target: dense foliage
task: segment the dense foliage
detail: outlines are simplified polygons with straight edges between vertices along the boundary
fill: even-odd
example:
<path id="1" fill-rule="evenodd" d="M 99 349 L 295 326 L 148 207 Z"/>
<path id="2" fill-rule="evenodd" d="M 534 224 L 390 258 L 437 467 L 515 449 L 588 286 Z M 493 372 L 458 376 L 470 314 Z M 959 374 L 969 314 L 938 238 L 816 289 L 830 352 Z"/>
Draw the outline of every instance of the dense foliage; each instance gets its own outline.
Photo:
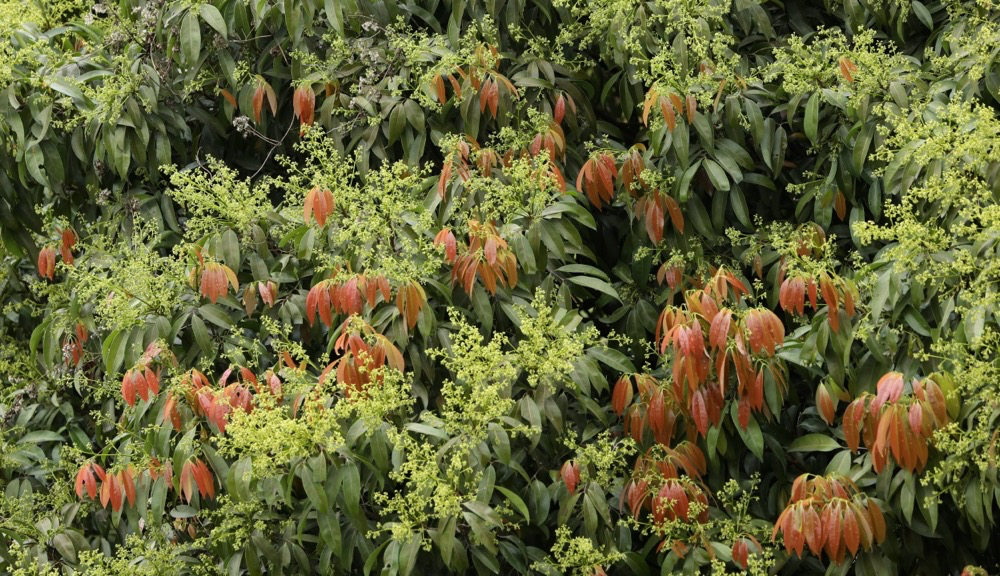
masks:
<path id="1" fill-rule="evenodd" d="M 998 444 L 1000 433 L 1000 5 L 991 0 L 121 0 L 0 0 L 0 574 L 654 574 L 685 573 L 972 574 L 1000 571 Z"/>

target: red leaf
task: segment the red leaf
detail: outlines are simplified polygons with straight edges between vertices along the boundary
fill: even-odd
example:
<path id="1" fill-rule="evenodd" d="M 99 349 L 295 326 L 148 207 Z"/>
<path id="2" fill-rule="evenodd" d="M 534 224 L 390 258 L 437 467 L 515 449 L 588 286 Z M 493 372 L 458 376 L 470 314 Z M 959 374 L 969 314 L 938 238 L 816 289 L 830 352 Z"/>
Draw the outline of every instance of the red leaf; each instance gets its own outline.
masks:
<path id="1" fill-rule="evenodd" d="M 557 124 L 561 124 L 564 118 L 566 104 L 564 96 L 560 93 L 556 101 L 553 118 Z"/>

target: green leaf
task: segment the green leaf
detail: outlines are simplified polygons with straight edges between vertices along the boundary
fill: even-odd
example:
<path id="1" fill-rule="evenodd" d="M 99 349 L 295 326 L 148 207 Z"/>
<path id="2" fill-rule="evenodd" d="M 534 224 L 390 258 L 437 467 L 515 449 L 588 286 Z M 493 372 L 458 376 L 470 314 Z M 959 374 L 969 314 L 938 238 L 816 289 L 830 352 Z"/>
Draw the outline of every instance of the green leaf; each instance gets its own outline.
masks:
<path id="1" fill-rule="evenodd" d="M 599 291 L 612 297 L 621 302 L 621 298 L 615 289 L 607 282 L 603 280 L 589 276 L 574 276 L 567 278 L 567 281 L 574 284 Z"/>
<path id="2" fill-rule="evenodd" d="M 744 443 L 759 460 L 763 460 L 763 454 L 764 442 L 762 433 L 758 423 L 754 415 L 750 416 L 747 427 L 745 429 L 739 425 L 738 410 L 738 404 L 735 402 L 731 402 L 731 418 L 738 432 Z"/>
<path id="3" fill-rule="evenodd" d="M 629 358 L 619 351 L 609 347 L 600 346 L 596 346 L 588 349 L 587 354 L 594 357 L 602 363 L 624 374 L 632 374 L 636 372 L 635 367 Z"/>
<path id="4" fill-rule="evenodd" d="M 589 276 L 598 278 L 606 282 L 610 281 L 609 277 L 601 270 L 595 267 L 583 264 L 570 264 L 561 267 L 556 271 L 558 272 L 570 274 L 585 274 Z"/>
<path id="5" fill-rule="evenodd" d="M 805 109 L 804 130 L 806 135 L 812 144 L 817 144 L 820 92 L 813 93 L 808 102 Z"/>
<path id="6" fill-rule="evenodd" d="M 934 30 L 934 24 L 933 19 L 929 11 L 923 3 L 918 0 L 912 0 L 912 7 L 913 11 L 920 21 L 930 30 Z"/>
<path id="7" fill-rule="evenodd" d="M 703 163 L 709 178 L 709 179 L 715 188 L 722 191 L 728 191 L 730 188 L 730 182 L 724 170 L 716 161 L 706 158 Z"/>
<path id="8" fill-rule="evenodd" d="M 393 144 L 399 139 L 402 134 L 407 122 L 407 120 L 404 106 L 400 105 L 395 105 L 389 115 L 388 134 L 388 143 Z"/>
<path id="9" fill-rule="evenodd" d="M 432 436 L 444 440 L 448 440 L 449 438 L 448 434 L 442 430 L 428 425 L 416 422 L 409 422 L 404 427 L 405 429 L 427 436 Z"/>
<path id="10" fill-rule="evenodd" d="M 495 488 L 502 493 L 519 513 L 524 517 L 525 521 L 530 522 L 530 516 L 528 508 L 522 499 L 515 493 L 511 490 L 499 485 L 495 486 Z"/>
<path id="11" fill-rule="evenodd" d="M 201 44 L 201 35 L 198 14 L 192 10 L 189 10 L 183 19 L 180 28 L 180 37 L 182 62 L 188 66 L 193 66 L 198 60 L 200 54 Z"/>
<path id="12" fill-rule="evenodd" d="M 192 315 L 191 320 L 191 326 L 196 342 L 203 354 L 211 356 L 215 354 L 215 348 L 204 321 L 197 315 Z"/>
<path id="13" fill-rule="evenodd" d="M 24 158 L 25 166 L 33 179 L 38 183 L 49 188 L 48 178 L 44 170 L 44 155 L 41 147 L 36 144 L 33 144 L 28 146 L 24 153 Z"/>
<path id="14" fill-rule="evenodd" d="M 49 87 L 75 100 L 83 100 L 84 98 L 83 93 L 79 87 L 68 78 L 56 77 L 49 81 Z"/>
<path id="15" fill-rule="evenodd" d="M 729 196 L 734 213 L 739 222 L 748 228 L 753 228 L 749 213 L 747 202 L 740 186 L 735 186 L 731 188 Z"/>
<path id="16" fill-rule="evenodd" d="M 227 329 L 233 325 L 233 320 L 224 312 L 222 308 L 214 304 L 208 303 L 203 305 L 199 309 L 199 315 L 206 320 L 222 328 Z"/>
<path id="17" fill-rule="evenodd" d="M 199 9 L 202 19 L 218 32 L 223 38 L 228 39 L 228 32 L 226 23 L 220 11 L 214 6 L 210 4 L 202 4 Z"/>
<path id="18" fill-rule="evenodd" d="M 790 452 L 827 452 L 843 448 L 836 440 L 829 436 L 824 434 L 815 433 L 809 434 L 799 437 L 792 441 L 787 450 Z"/>
<path id="19" fill-rule="evenodd" d="M 17 441 L 17 444 L 31 443 L 36 444 L 46 442 L 64 442 L 65 440 L 63 436 L 55 432 L 48 430 L 38 430 L 26 434 Z"/>

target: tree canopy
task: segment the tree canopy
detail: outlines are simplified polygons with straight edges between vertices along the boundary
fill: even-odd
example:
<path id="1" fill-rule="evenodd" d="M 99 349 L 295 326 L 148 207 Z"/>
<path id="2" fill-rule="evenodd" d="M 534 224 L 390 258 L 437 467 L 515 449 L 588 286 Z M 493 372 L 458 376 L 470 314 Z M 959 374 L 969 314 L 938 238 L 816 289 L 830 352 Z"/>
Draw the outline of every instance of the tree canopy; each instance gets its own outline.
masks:
<path id="1" fill-rule="evenodd" d="M 0 574 L 544 574 L 984 574 L 1000 571 L 998 448 L 1000 423 L 1000 5 L 994 0 L 282 0 L 0 0 Z"/>

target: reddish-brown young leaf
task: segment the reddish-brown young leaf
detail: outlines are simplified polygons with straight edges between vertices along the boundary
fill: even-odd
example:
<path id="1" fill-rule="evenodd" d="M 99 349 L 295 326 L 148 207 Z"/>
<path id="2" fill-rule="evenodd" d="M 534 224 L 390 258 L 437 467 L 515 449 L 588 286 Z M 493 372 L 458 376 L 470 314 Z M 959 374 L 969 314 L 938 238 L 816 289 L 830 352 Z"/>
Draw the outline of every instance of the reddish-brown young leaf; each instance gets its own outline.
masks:
<path id="1" fill-rule="evenodd" d="M 698 432 L 703 436 L 707 436 L 709 425 L 709 421 L 708 412 L 703 394 L 700 390 L 692 394 L 690 410 Z"/>
<path id="2" fill-rule="evenodd" d="M 805 293 L 805 281 L 800 277 L 789 277 L 782 282 L 779 293 L 779 303 L 784 311 L 800 315 L 804 314 Z"/>
<path id="3" fill-rule="evenodd" d="M 817 386 L 815 401 L 818 412 L 825 422 L 829 425 L 833 424 L 835 417 L 835 403 L 826 385 L 822 383 Z"/>
<path id="4" fill-rule="evenodd" d="M 560 472 L 562 479 L 571 495 L 575 493 L 576 487 L 580 478 L 580 472 L 578 464 L 572 460 L 568 460 L 562 466 Z"/>
<path id="5" fill-rule="evenodd" d="M 647 418 L 650 426 L 655 436 L 659 437 L 665 435 L 666 417 L 666 408 L 664 402 L 664 396 L 661 390 L 656 390 L 651 396 L 647 410 Z"/>
<path id="6" fill-rule="evenodd" d="M 834 208 L 839 220 L 843 221 L 846 217 L 846 212 L 847 208 L 846 203 L 846 198 L 841 190 L 837 190 L 835 195 L 834 202 Z"/>
<path id="7" fill-rule="evenodd" d="M 179 480 L 179 486 L 180 492 L 184 500 L 188 503 L 190 503 L 195 492 L 194 471 L 194 464 L 189 460 L 183 464 Z"/>
<path id="8" fill-rule="evenodd" d="M 734 563 L 738 565 L 743 569 L 746 570 L 748 565 L 748 547 L 745 538 L 737 538 L 734 542 L 732 548 L 731 555 Z"/>
<path id="9" fill-rule="evenodd" d="M 446 101 L 446 95 L 444 79 L 439 73 L 433 77 L 431 89 L 435 92 L 438 102 L 443 105 Z"/>
<path id="10" fill-rule="evenodd" d="M 92 462 L 88 462 L 81 467 L 77 473 L 75 485 L 76 493 L 81 500 L 85 492 L 92 501 L 97 497 L 98 485 L 94 474 L 96 470 L 100 476 L 104 477 L 104 471 L 100 466 Z"/>
<path id="11" fill-rule="evenodd" d="M 293 96 L 293 111 L 296 118 L 299 119 L 302 126 L 307 126 L 312 124 L 314 120 L 315 100 L 315 94 L 310 85 L 303 85 L 296 89 Z"/>
<path id="12" fill-rule="evenodd" d="M 259 82 L 253 93 L 252 100 L 252 104 L 254 119 L 255 123 L 260 124 L 262 120 L 263 100 L 264 102 L 265 90 L 263 84 Z"/>
<path id="13" fill-rule="evenodd" d="M 332 327 L 332 317 L 330 287 L 329 281 L 322 281 L 311 288 L 307 295 L 306 304 L 306 318 L 311 327 L 313 323 L 317 312 L 318 312 L 322 323 L 329 328 Z"/>
<path id="14" fill-rule="evenodd" d="M 664 117 L 665 122 L 668 129 L 671 133 L 675 130 L 677 122 L 674 107 L 668 102 L 661 98 L 660 101 L 660 106 L 661 112 Z"/>
<path id="15" fill-rule="evenodd" d="M 853 73 L 857 69 L 855 64 L 847 57 L 842 57 L 839 61 L 840 70 L 842 75 L 847 82 L 852 83 L 854 82 Z"/>
<path id="16" fill-rule="evenodd" d="M 221 89 L 220 93 L 229 104 L 234 108 L 238 108 L 238 104 L 235 98 L 231 92 L 226 89 Z"/>
<path id="17" fill-rule="evenodd" d="M 817 556 L 821 554 L 824 542 L 822 521 L 815 507 L 811 505 L 805 508 L 803 512 L 803 530 L 808 547 L 813 554 Z"/>
<path id="18" fill-rule="evenodd" d="M 658 244 L 662 241 L 665 221 L 663 209 L 658 200 L 652 200 L 645 203 L 645 222 L 647 234 L 654 244 Z"/>
<path id="19" fill-rule="evenodd" d="M 61 246 L 67 249 L 71 249 L 75 246 L 77 239 L 75 231 L 71 227 L 67 227 L 62 229 L 60 233 Z"/>
<path id="20" fill-rule="evenodd" d="M 136 489 L 133 474 L 134 469 L 131 464 L 118 473 L 118 480 L 124 492 L 125 497 L 130 506 L 134 506 L 136 497 Z"/>
<path id="21" fill-rule="evenodd" d="M 843 426 L 845 439 L 851 452 L 856 453 L 858 450 L 860 442 L 860 430 L 863 424 L 865 415 L 864 397 L 860 397 L 851 402 L 845 411 L 843 419 Z"/>
<path id="22" fill-rule="evenodd" d="M 165 422 L 169 420 L 175 431 L 180 431 L 182 427 L 181 417 L 177 405 L 176 397 L 172 393 L 168 393 L 161 417 L 161 421 Z"/>
<path id="23" fill-rule="evenodd" d="M 918 437 L 923 435 L 923 412 L 921 404 L 918 402 L 914 402 L 910 407 L 908 413 L 908 419 L 911 431 L 913 435 Z"/>
<path id="24" fill-rule="evenodd" d="M 843 522 L 843 540 L 846 547 L 852 556 L 856 554 L 859 548 L 860 542 L 860 534 L 855 515 L 849 511 L 844 515 Z"/>
<path id="25" fill-rule="evenodd" d="M 53 280 L 54 276 L 55 262 L 55 251 L 51 246 L 46 246 L 39 251 L 37 263 L 38 270 L 41 277 Z"/>
<path id="26" fill-rule="evenodd" d="M 711 347 L 717 350 L 724 350 L 726 347 L 731 325 L 732 311 L 727 308 L 722 308 L 714 317 L 711 322 L 709 342 Z"/>
<path id="27" fill-rule="evenodd" d="M 649 112 L 654 103 L 660 98 L 655 87 L 648 91 L 645 97 L 643 107 L 643 112 L 641 116 L 641 120 L 644 126 L 648 126 L 648 120 Z"/>
<path id="28" fill-rule="evenodd" d="M 554 121 L 558 124 L 562 124 L 565 114 L 566 104 L 566 100 L 563 94 L 561 92 L 556 100 L 553 117 Z"/>
<path id="29" fill-rule="evenodd" d="M 616 414 L 621 415 L 626 407 L 631 404 L 633 396 L 633 388 L 631 378 L 626 375 L 622 375 L 617 381 L 613 390 L 612 403 L 612 408 Z"/>
<path id="30" fill-rule="evenodd" d="M 826 544 L 825 548 L 828 555 L 834 562 L 838 563 L 842 560 L 844 547 L 842 541 L 840 510 L 836 506 L 828 504 L 824 509 L 823 518 L 823 523 L 824 535 L 826 538 Z"/>
<path id="31" fill-rule="evenodd" d="M 308 224 L 311 216 L 315 219 L 316 223 L 321 227 L 325 226 L 326 220 L 335 208 L 335 203 L 332 191 L 316 186 L 309 191 L 306 196 L 304 206 L 304 222 Z"/>
<path id="32" fill-rule="evenodd" d="M 668 195 L 663 195 L 666 209 L 670 217 L 671 222 L 673 226 L 679 233 L 684 234 L 685 222 L 683 214 L 677 201 L 672 197 Z"/>
<path id="33" fill-rule="evenodd" d="M 886 527 L 883 514 L 879 506 L 871 499 L 867 499 L 866 507 L 867 513 L 871 526 L 873 535 L 876 542 L 880 543 L 884 541 L 886 536 Z"/>
<path id="34" fill-rule="evenodd" d="M 125 374 L 122 379 L 121 390 L 122 395 L 127 405 L 131 407 L 135 405 L 137 393 L 137 382 L 138 374 L 134 373 L 130 368 Z"/>
<path id="35" fill-rule="evenodd" d="M 877 383 L 877 393 L 876 398 L 872 403 L 872 409 L 876 414 L 886 402 L 894 403 L 898 401 L 903 391 L 904 383 L 902 373 L 893 371 L 882 376 Z"/>
<path id="36" fill-rule="evenodd" d="M 144 394 L 140 394 L 144 401 L 149 401 L 151 395 L 157 395 L 159 392 L 159 371 L 154 371 L 148 366 L 147 366 L 144 373 L 145 381 Z"/>
<path id="37" fill-rule="evenodd" d="M 426 301 L 426 295 L 423 289 L 417 282 L 413 281 L 401 287 L 398 291 L 396 305 L 401 315 L 405 320 L 407 326 L 410 330 L 416 325 L 420 312 Z"/>
<path id="38" fill-rule="evenodd" d="M 830 278 L 825 275 L 821 278 L 820 285 L 822 296 L 828 307 L 828 317 L 831 328 L 834 332 L 839 331 L 839 299 L 836 291 Z"/>
<path id="39" fill-rule="evenodd" d="M 450 228 L 444 228 L 435 235 L 434 244 L 440 246 L 444 246 L 445 252 L 445 258 L 447 262 L 454 263 L 457 256 L 457 244 L 456 239 Z"/>
<path id="40" fill-rule="evenodd" d="M 195 459 L 194 468 L 194 477 L 200 494 L 202 498 L 206 498 L 214 499 L 215 493 L 214 479 L 206 464 L 201 459 Z"/>
<path id="41" fill-rule="evenodd" d="M 680 95 L 674 92 L 670 92 L 669 97 L 670 101 L 673 107 L 679 114 L 683 115 L 685 108 L 685 104 Z"/>

